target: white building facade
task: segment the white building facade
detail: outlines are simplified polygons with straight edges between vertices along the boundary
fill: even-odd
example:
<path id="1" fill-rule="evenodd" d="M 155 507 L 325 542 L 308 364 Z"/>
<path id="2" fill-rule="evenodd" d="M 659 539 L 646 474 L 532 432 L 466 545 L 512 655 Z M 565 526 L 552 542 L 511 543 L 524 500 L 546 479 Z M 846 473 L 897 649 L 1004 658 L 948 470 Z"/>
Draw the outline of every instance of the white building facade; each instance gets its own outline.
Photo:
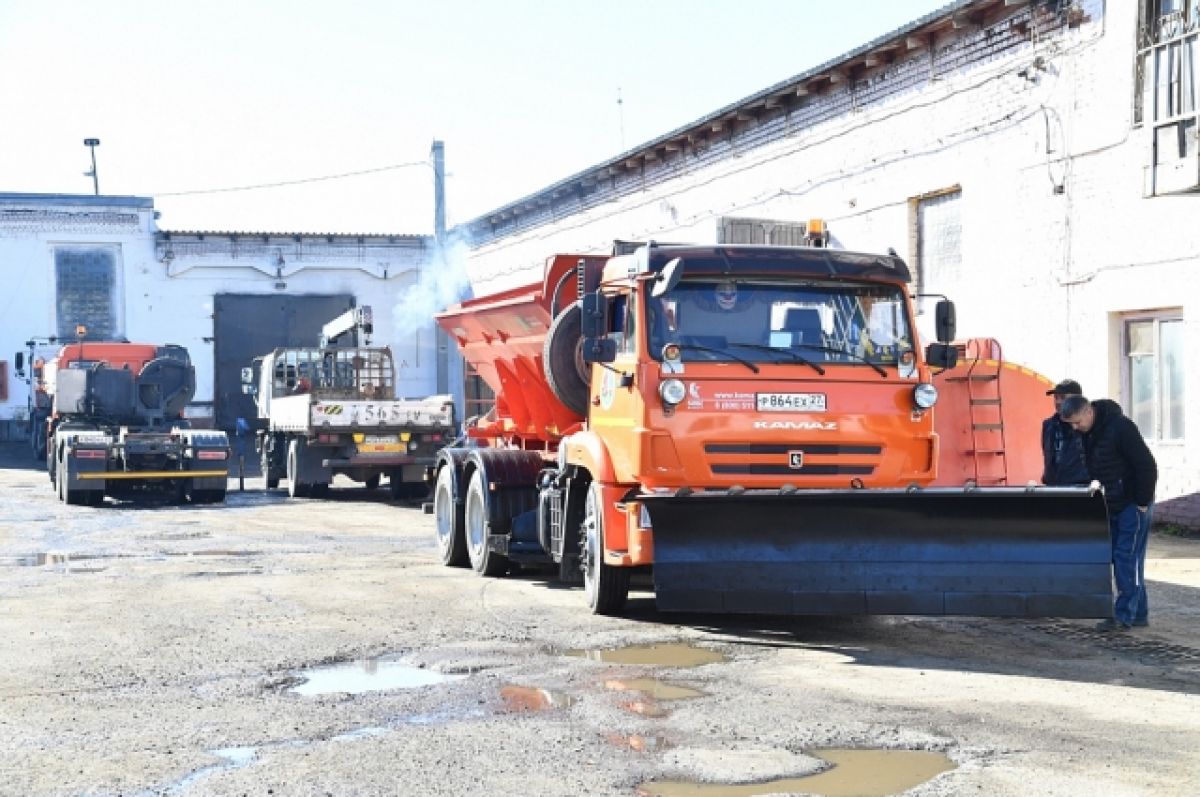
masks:
<path id="1" fill-rule="evenodd" d="M 1022 363 L 1054 379 L 1076 378 L 1091 398 L 1115 398 L 1142 429 L 1160 464 L 1160 500 L 1200 492 L 1200 369 L 1184 368 L 1200 351 L 1200 193 L 1196 83 L 1200 0 L 1033 2 L 962 0 L 891 34 L 465 225 L 473 247 L 467 267 L 476 295 L 540 279 L 543 259 L 556 252 L 605 253 L 615 240 L 789 242 L 797 224 L 815 216 L 827 222 L 836 246 L 867 251 L 894 249 L 909 261 L 924 292 L 947 294 L 958 304 L 959 336 L 998 338 L 1006 360 Z"/>
<path id="2" fill-rule="evenodd" d="M 444 382 L 445 352 L 440 352 L 431 315 L 438 299 L 422 289 L 439 259 L 432 238 L 423 236 L 270 234 L 215 232 L 167 232 L 156 229 L 152 199 L 136 197 L 0 194 L 0 277 L 6 287 L 0 302 L 0 438 L 25 437 L 30 389 L 28 364 L 23 378 L 16 373 L 15 353 L 19 352 L 47 358 L 64 342 L 73 341 L 77 323 L 87 326 L 89 339 L 181 344 L 188 348 L 196 368 L 197 392 L 186 413 L 198 423 L 230 427 L 235 417 L 252 411 L 240 390 L 240 370 L 256 354 L 246 341 L 273 338 L 294 345 L 316 345 L 320 326 L 347 307 L 370 305 L 375 319 L 371 344 L 391 346 L 397 367 L 397 393 L 407 396 L 429 396 Z"/>

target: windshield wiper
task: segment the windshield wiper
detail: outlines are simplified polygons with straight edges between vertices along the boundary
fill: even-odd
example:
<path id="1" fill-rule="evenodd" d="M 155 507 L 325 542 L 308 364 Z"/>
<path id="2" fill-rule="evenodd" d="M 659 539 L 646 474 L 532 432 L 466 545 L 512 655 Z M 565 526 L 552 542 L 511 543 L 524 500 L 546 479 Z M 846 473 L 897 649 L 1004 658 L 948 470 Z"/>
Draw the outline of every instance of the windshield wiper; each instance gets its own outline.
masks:
<path id="1" fill-rule="evenodd" d="M 677 343 L 681 350 L 696 350 L 723 355 L 728 357 L 744 365 L 757 374 L 761 371 L 754 363 L 739 356 L 725 349 L 709 347 L 697 344 L 689 343 Z"/>
<path id="2" fill-rule="evenodd" d="M 809 366 L 823 376 L 826 372 L 824 368 L 788 348 L 779 347 L 775 347 L 763 344 L 736 342 L 730 342 L 728 345 L 787 355 L 795 362 Z"/>
<path id="3" fill-rule="evenodd" d="M 794 345 L 807 349 L 843 355 L 847 355 L 869 365 L 882 377 L 887 378 L 887 371 L 877 363 L 856 353 L 848 348 L 840 348 L 801 343 Z"/>

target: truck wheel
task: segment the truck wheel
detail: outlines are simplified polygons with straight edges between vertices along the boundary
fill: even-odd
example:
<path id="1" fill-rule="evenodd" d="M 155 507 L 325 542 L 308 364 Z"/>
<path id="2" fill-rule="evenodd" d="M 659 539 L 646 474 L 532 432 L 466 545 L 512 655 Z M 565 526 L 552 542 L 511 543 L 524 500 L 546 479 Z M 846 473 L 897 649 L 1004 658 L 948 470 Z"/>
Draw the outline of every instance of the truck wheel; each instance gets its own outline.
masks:
<path id="1" fill-rule="evenodd" d="M 589 394 L 590 368 L 582 359 L 581 306 L 577 301 L 554 319 L 547 333 L 544 345 L 543 358 L 548 385 L 555 396 L 570 410 L 580 416 L 587 416 Z"/>
<path id="2" fill-rule="evenodd" d="M 462 506 L 456 506 L 453 493 L 453 474 L 451 465 L 446 465 L 439 472 L 434 492 L 433 503 L 438 545 L 443 564 L 447 566 L 463 567 L 469 564 L 464 529 L 464 511 Z"/>
<path id="3" fill-rule="evenodd" d="M 300 481 L 299 467 L 300 463 L 302 441 L 294 439 L 288 443 L 287 465 L 288 493 L 290 497 L 308 497 L 311 485 Z"/>
<path id="4" fill-rule="evenodd" d="M 487 493 L 482 471 L 477 471 L 472 474 L 467 493 L 464 510 L 464 533 L 469 560 L 472 567 L 479 575 L 495 577 L 507 571 L 508 563 L 507 557 L 490 550 L 488 544 L 487 507 Z"/>
<path id="5" fill-rule="evenodd" d="M 581 567 L 583 574 L 585 596 L 590 609 L 594 614 L 609 615 L 620 613 L 626 603 L 629 589 L 629 569 L 610 565 L 604 561 L 604 535 L 601 493 L 599 485 L 593 482 L 589 487 L 581 530 Z"/>
<path id="6" fill-rule="evenodd" d="M 260 464 L 262 473 L 264 477 L 266 489 L 271 490 L 278 488 L 280 479 L 278 472 L 273 469 L 272 464 L 273 456 L 264 443 L 261 453 L 261 459 Z"/>
<path id="7" fill-rule="evenodd" d="M 44 422 L 40 423 L 35 419 L 31 426 L 31 447 L 33 456 L 37 461 L 46 458 L 46 431 Z"/>
<path id="8" fill-rule="evenodd" d="M 367 490 L 374 491 L 381 485 L 381 474 L 373 474 L 364 481 L 364 485 Z"/>

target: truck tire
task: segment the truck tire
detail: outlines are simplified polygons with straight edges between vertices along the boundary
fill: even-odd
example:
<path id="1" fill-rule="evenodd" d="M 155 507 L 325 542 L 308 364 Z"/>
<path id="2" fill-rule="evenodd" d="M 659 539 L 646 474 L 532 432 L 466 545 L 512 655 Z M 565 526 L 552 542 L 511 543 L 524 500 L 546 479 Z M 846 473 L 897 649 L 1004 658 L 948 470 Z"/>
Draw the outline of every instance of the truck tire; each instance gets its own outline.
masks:
<path id="1" fill-rule="evenodd" d="M 34 459 L 39 460 L 45 459 L 46 455 L 46 433 L 45 422 L 35 418 L 31 425 L 30 435 L 31 439 L 31 448 Z"/>
<path id="2" fill-rule="evenodd" d="M 581 416 L 587 416 L 591 367 L 582 360 L 581 304 L 577 301 L 556 317 L 548 330 L 544 345 L 543 360 L 548 384 L 553 394 L 572 412 Z"/>
<path id="3" fill-rule="evenodd" d="M 509 564 L 506 557 L 490 549 L 488 545 L 488 524 L 487 491 L 482 472 L 477 470 L 472 474 L 467 491 L 464 509 L 464 535 L 470 563 L 473 569 L 481 575 L 491 577 L 502 575 L 506 572 Z"/>
<path id="4" fill-rule="evenodd" d="M 269 490 L 278 489 L 280 478 L 278 471 L 273 468 L 273 457 L 265 442 L 264 443 L 261 452 L 260 464 L 262 473 L 265 480 L 265 488 Z"/>
<path id="5" fill-rule="evenodd" d="M 287 466 L 288 492 L 289 496 L 294 498 L 301 497 L 306 497 L 310 494 L 311 484 L 301 481 L 303 477 L 299 470 L 302 460 L 304 441 L 299 439 L 293 439 L 288 442 L 287 457 Z"/>
<path id="6" fill-rule="evenodd" d="M 462 505 L 456 505 L 453 490 L 454 478 L 453 467 L 447 464 L 439 471 L 434 491 L 433 502 L 437 540 L 442 562 L 445 566 L 464 567 L 470 564 L 464 532 L 464 510 Z"/>
<path id="7" fill-rule="evenodd" d="M 65 461 L 68 454 L 64 447 L 59 467 L 59 484 L 61 500 L 68 505 L 80 505 L 84 503 L 84 496 L 83 491 L 70 488 L 69 469 Z"/>
<path id="8" fill-rule="evenodd" d="M 588 488 L 581 528 L 581 567 L 583 574 L 585 597 L 592 614 L 611 615 L 620 613 L 627 600 L 629 588 L 629 569 L 610 565 L 604 561 L 604 534 L 601 492 L 599 485 L 594 482 Z"/>

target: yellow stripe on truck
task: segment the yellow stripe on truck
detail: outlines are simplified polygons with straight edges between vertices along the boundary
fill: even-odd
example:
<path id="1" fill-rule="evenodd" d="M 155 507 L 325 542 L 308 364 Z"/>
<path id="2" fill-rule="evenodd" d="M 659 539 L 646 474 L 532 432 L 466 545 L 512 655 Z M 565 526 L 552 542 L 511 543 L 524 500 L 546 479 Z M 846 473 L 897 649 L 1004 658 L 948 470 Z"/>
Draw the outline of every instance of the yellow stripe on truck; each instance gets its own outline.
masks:
<path id="1" fill-rule="evenodd" d="M 78 480 L 101 480 L 171 478 L 228 478 L 228 470 L 191 470 L 189 471 L 153 471 L 131 472 L 126 471 L 112 472 L 82 472 L 77 475 Z"/>

